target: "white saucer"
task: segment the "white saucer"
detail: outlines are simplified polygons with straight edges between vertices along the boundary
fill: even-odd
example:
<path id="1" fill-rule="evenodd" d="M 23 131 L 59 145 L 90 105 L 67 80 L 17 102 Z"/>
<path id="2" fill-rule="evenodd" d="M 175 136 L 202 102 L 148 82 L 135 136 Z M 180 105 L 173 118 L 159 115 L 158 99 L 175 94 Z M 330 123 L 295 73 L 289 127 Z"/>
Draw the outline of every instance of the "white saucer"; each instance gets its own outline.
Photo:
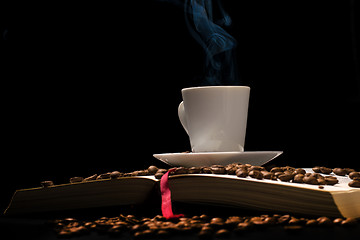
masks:
<path id="1" fill-rule="evenodd" d="M 283 153 L 282 151 L 253 151 L 249 152 L 214 152 L 192 153 L 174 153 L 154 154 L 153 156 L 158 159 L 169 165 L 174 166 L 192 167 L 209 166 L 216 164 L 222 165 L 226 165 L 232 163 L 241 163 L 245 164 L 247 163 L 253 165 L 260 166 L 268 162 L 277 157 Z"/>

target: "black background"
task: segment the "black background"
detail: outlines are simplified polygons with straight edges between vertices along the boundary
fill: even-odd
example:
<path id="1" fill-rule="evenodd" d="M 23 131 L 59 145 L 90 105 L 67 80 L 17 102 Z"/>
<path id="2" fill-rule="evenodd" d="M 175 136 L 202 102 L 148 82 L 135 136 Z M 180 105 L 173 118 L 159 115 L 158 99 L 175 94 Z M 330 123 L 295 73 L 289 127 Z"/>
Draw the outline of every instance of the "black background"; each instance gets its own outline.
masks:
<path id="1" fill-rule="evenodd" d="M 121 3 L 66 3 L 12 5 L 2 2 L 0 7 L 1 15 L 1 129 L 2 142 L 1 153 L 1 209 L 5 207 L 15 189 L 38 186 L 41 180 L 52 180 L 56 183 L 63 183 L 73 176 L 85 176 L 114 170 L 127 171 L 142 169 L 152 164 L 162 165 L 151 156 L 155 153 L 190 151 L 188 138 L 177 118 L 177 107 L 181 100 L 181 88 L 199 86 L 202 81 L 204 62 L 204 53 L 201 47 L 191 36 L 185 24 L 183 9 L 176 5 L 160 1 L 121 1 Z M 360 164 L 359 149 L 360 119 L 359 114 L 360 82 L 357 73 L 358 65 L 354 59 L 354 42 L 359 42 L 360 24 L 360 5 L 354 1 L 239 1 L 223 0 L 224 8 L 234 20 L 232 26 L 225 29 L 239 42 L 236 51 L 240 82 L 251 87 L 246 146 L 246 151 L 281 150 L 285 153 L 274 163 L 302 167 L 311 167 L 317 165 L 358 168 Z M 351 30 L 352 10 L 354 18 L 355 36 Z"/>

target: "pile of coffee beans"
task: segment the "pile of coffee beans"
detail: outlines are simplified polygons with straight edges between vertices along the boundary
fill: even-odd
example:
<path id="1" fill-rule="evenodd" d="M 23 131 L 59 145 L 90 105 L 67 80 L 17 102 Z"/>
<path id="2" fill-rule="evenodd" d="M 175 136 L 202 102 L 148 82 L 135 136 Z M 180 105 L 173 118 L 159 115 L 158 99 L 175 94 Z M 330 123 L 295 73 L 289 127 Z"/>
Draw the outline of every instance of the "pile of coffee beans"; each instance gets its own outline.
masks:
<path id="1" fill-rule="evenodd" d="M 68 237 L 84 235 L 93 232 L 97 232 L 101 234 L 108 234 L 112 236 L 129 235 L 136 239 L 157 238 L 164 238 L 179 235 L 197 235 L 199 239 L 227 238 L 233 235 L 240 235 L 253 230 L 274 227 L 280 227 L 286 230 L 300 230 L 306 227 L 321 227 L 340 226 L 344 227 L 357 226 L 359 220 L 352 218 L 329 218 L 324 216 L 317 218 L 301 218 L 289 215 L 283 215 L 275 214 L 271 215 L 249 216 L 233 216 L 223 217 L 209 216 L 205 214 L 178 218 L 168 220 L 160 215 L 151 218 L 147 217 L 137 217 L 133 215 L 122 215 L 114 217 L 102 217 L 91 221 L 83 220 L 77 220 L 73 218 L 67 218 L 51 221 L 51 225 L 59 237 Z"/>
<path id="2" fill-rule="evenodd" d="M 303 168 L 295 168 L 290 166 L 280 167 L 274 167 L 270 168 L 261 166 L 254 166 L 250 164 L 233 163 L 225 166 L 221 165 L 216 165 L 200 167 L 178 167 L 169 175 L 192 174 L 222 174 L 235 175 L 240 178 L 244 178 L 248 177 L 261 180 L 266 179 L 277 181 L 311 184 L 312 185 L 319 185 L 319 188 L 323 188 L 323 185 L 336 185 L 339 181 L 335 175 L 342 176 L 348 176 L 351 180 L 348 185 L 351 187 L 360 188 L 360 173 L 350 168 L 330 168 L 317 166 L 313 168 L 312 167 L 313 173 L 307 173 Z M 160 179 L 169 170 L 150 165 L 147 169 L 124 173 L 119 171 L 115 171 L 98 174 L 94 174 L 88 177 L 78 177 L 78 176 L 70 178 L 70 183 L 86 182 L 107 179 L 115 179 L 123 177 L 144 176 L 149 176 L 153 175 L 156 179 Z M 54 185 L 52 181 L 44 181 L 40 183 L 44 187 L 49 187 Z"/>

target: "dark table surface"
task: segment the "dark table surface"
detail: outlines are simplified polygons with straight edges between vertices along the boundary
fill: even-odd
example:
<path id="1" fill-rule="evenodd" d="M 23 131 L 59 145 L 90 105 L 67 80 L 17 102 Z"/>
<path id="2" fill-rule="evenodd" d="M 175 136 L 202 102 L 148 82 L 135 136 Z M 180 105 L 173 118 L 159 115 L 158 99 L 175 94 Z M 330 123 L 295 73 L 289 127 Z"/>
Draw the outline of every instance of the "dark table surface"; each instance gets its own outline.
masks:
<path id="1" fill-rule="evenodd" d="M 114 217 L 123 214 L 132 214 L 136 216 L 145 216 L 151 218 L 160 213 L 158 206 L 141 206 L 133 206 L 125 208 L 123 207 L 81 210 L 69 212 L 55 213 L 50 213 L 34 216 L 33 215 L 12 217 L 0 216 L 0 226 L 1 236 L 7 236 L 1 239 L 60 239 L 54 230 L 53 225 L 49 224 L 52 220 L 59 219 L 63 219 L 66 217 L 72 217 L 79 220 L 86 221 L 91 220 L 93 221 L 102 217 Z M 360 236 L 360 222 L 355 225 L 346 227 L 340 226 L 328 226 L 304 227 L 299 230 L 287 230 L 281 225 L 262 227 L 247 231 L 238 236 L 233 231 L 229 239 L 262 239 L 272 237 L 279 239 L 354 239 Z M 221 217 L 230 216 L 260 216 L 263 212 L 217 207 L 189 205 L 182 205 L 178 204 L 173 211 L 185 213 L 185 216 L 200 215 L 200 213 L 206 214 L 213 217 L 217 216 Z M 107 233 L 100 233 L 96 231 L 91 231 L 85 235 L 71 236 L 71 239 L 116 239 Z M 191 234 L 173 234 L 167 239 L 200 239 L 195 232 Z M 115 237 L 118 239 L 135 239 L 127 232 Z M 309 218 L 318 218 L 315 216 L 303 216 Z M 219 239 L 215 237 L 211 239 Z"/>

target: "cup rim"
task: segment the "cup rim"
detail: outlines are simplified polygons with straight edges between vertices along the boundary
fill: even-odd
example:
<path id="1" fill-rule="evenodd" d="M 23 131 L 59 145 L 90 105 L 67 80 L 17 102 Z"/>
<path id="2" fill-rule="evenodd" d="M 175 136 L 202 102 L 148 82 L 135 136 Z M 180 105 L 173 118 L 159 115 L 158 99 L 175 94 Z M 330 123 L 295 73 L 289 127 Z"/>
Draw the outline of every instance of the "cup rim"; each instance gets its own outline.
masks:
<path id="1" fill-rule="evenodd" d="M 231 86 L 232 85 L 228 85 L 226 86 L 203 86 L 193 87 L 183 88 L 182 91 L 185 91 L 199 89 L 207 89 L 220 88 L 224 89 L 229 88 L 235 89 L 233 88 L 244 89 L 250 89 L 250 87 L 248 86 L 241 86 L 237 85 Z"/>

